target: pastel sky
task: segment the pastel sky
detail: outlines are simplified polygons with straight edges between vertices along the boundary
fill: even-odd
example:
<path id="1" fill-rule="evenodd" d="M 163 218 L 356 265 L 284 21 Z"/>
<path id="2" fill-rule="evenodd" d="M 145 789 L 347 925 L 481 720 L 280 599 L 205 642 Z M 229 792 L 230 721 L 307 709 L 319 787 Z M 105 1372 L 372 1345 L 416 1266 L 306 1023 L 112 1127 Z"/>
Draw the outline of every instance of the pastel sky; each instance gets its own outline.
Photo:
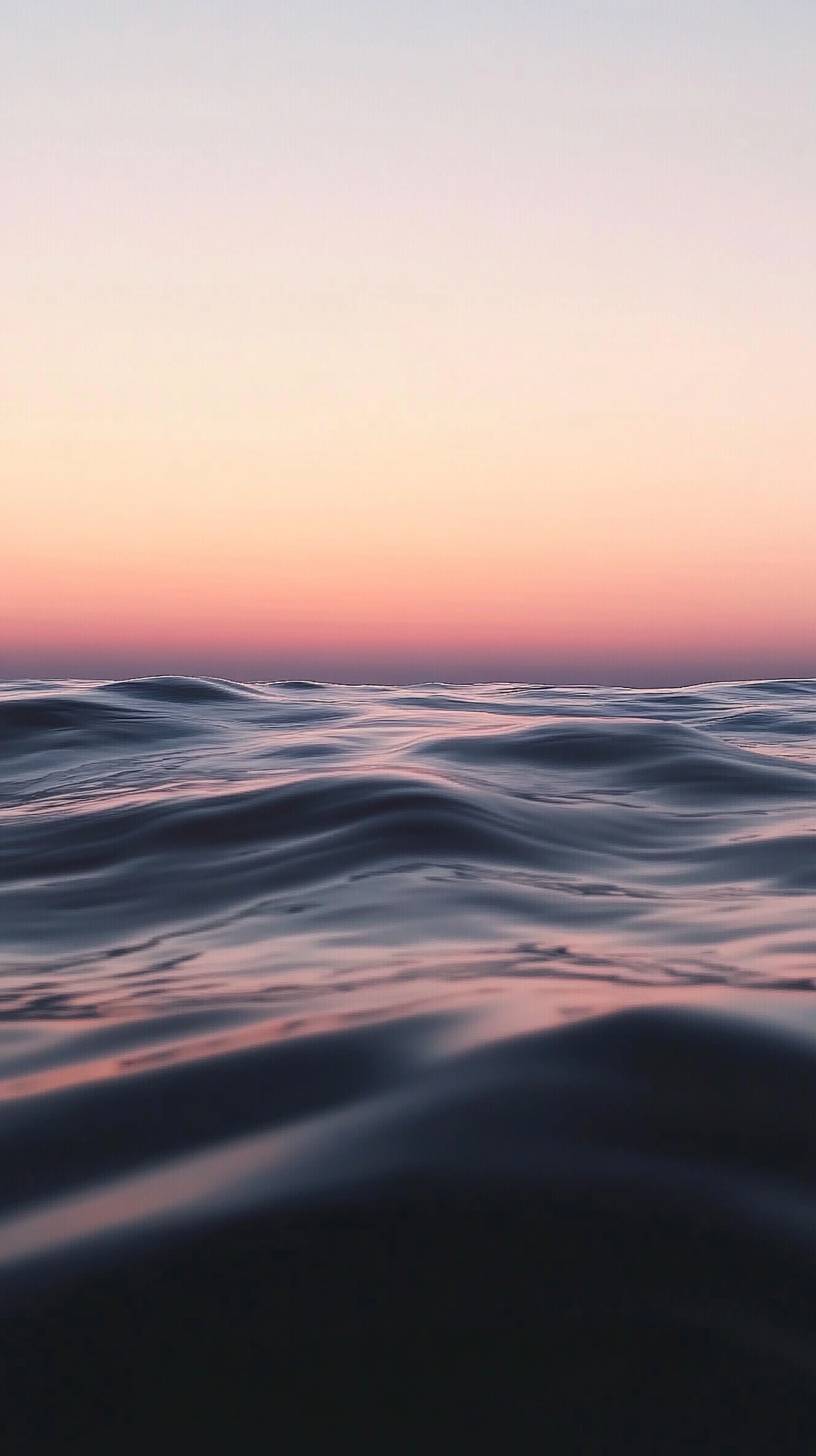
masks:
<path id="1" fill-rule="evenodd" d="M 0 674 L 102 676 L 158 671 L 388 680 L 485 677 L 645 682 L 816 673 L 816 341 L 816 9 L 811 0 L 442 0 L 9 0 L 0 68 L 3 247 Z"/>

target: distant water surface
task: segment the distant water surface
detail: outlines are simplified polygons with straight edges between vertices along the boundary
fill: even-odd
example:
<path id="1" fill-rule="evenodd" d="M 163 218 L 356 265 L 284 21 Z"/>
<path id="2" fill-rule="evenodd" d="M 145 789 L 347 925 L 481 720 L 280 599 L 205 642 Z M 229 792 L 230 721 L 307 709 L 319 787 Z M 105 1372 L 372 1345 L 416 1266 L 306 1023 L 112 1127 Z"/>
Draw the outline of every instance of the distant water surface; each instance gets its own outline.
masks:
<path id="1" fill-rule="evenodd" d="M 816 1450 L 816 680 L 767 681 L 655 690 L 501 684 L 374 687 L 153 678 L 123 683 L 13 682 L 0 687 L 0 1366 L 13 1450 L 53 1442 L 57 1428 L 94 1450 L 133 1428 L 256 1435 L 266 1400 L 305 1423 L 323 1418 L 381 1446 L 397 1411 L 419 1441 L 457 1410 L 461 1440 L 489 1428 L 527 1450 L 548 1420 L 552 1450 Z"/>

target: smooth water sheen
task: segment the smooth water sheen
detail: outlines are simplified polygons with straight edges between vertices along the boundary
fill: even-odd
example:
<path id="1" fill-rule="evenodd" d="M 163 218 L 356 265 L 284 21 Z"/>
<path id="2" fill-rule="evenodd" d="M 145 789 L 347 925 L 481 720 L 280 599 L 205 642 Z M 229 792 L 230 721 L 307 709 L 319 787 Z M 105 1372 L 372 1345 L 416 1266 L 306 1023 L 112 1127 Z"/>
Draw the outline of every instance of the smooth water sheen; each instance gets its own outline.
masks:
<path id="1" fill-rule="evenodd" d="M 292 1451 L 345 1434 L 375 1450 L 397 1438 L 457 1451 L 488 1430 L 517 1449 L 701 1451 L 816 1450 L 816 913 L 816 680 L 756 682 L 658 690 L 513 685 L 372 687 L 158 678 L 108 684 L 15 682 L 0 688 L 0 1275 L 2 1410 L 15 1452 L 63 1443 L 105 1451 L 127 1432 L 143 1439 L 256 1442 L 277 1421 L 299 1424 Z"/>

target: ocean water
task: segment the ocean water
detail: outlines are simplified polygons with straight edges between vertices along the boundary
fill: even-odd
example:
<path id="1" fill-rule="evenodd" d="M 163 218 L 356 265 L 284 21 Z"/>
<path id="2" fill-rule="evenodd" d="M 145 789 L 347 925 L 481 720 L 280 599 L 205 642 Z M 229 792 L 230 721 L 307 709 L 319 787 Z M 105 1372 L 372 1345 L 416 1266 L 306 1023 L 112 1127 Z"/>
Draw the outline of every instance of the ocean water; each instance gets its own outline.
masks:
<path id="1" fill-rule="evenodd" d="M 479 1436 L 546 1451 L 814 1451 L 816 1430 L 816 680 L 766 681 L 654 690 L 500 684 L 379 687 L 154 678 L 123 682 L 8 682 L 0 688 L 0 1416 L 9 1450 L 110 1449 L 123 1440 L 314 1449 L 349 1438 L 360 1448 L 469 1449 Z"/>

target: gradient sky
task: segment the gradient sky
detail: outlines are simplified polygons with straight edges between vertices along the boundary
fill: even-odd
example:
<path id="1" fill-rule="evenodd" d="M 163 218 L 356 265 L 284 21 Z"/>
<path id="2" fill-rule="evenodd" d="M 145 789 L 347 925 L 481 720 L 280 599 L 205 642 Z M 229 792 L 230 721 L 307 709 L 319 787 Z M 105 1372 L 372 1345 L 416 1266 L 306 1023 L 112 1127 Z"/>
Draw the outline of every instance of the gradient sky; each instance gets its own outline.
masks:
<path id="1" fill-rule="evenodd" d="M 195 0 L 10 0 L 0 63 L 3 256 L 0 674 L 111 675 L 158 671 L 387 680 L 490 677 L 644 682 L 816 672 L 816 460 L 813 392 L 816 373 L 816 9 L 811 0 L 345 0 Z"/>

